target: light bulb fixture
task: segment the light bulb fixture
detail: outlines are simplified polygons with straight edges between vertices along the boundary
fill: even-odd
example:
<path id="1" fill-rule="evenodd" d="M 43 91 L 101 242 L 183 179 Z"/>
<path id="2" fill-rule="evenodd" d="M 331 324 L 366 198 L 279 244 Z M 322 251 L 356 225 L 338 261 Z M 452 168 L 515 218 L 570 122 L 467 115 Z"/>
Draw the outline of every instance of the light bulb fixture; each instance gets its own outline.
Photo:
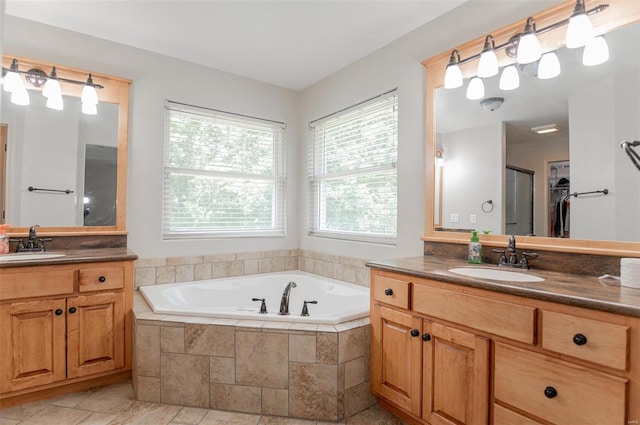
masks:
<path id="1" fill-rule="evenodd" d="M 436 160 L 435 158 L 436 165 L 438 168 L 442 168 L 444 165 L 444 163 L 443 152 L 439 150 L 437 151 L 436 152 Z"/>
<path id="2" fill-rule="evenodd" d="M 48 97 L 46 103 L 46 107 L 50 109 L 57 110 L 63 110 L 64 106 L 62 95 L 61 94 L 56 96 L 53 95 Z"/>
<path id="3" fill-rule="evenodd" d="M 453 50 L 450 57 L 449 63 L 446 68 L 444 82 L 444 87 L 447 89 L 451 89 L 459 87 L 463 85 L 463 79 L 462 74 L 460 68 L 458 64 L 460 61 L 460 55 L 458 50 Z"/>
<path id="4" fill-rule="evenodd" d="M 513 64 L 504 68 L 501 75 L 499 82 L 499 88 L 504 91 L 513 90 L 519 87 L 519 74 L 516 66 Z"/>
<path id="5" fill-rule="evenodd" d="M 576 48 L 584 46 L 593 38 L 593 26 L 585 8 L 584 0 L 577 0 L 574 9 L 574 11 L 569 20 L 566 36 L 566 48 Z"/>
<path id="6" fill-rule="evenodd" d="M 90 115 L 96 115 L 97 113 L 97 104 L 96 104 L 85 102 L 82 103 L 81 111 L 83 114 Z"/>
<path id="7" fill-rule="evenodd" d="M 470 100 L 476 100 L 481 99 L 484 95 L 485 90 L 483 82 L 481 78 L 477 77 L 473 77 L 470 81 L 466 93 L 466 98 Z"/>
<path id="8" fill-rule="evenodd" d="M 87 103 L 97 105 L 98 103 L 98 99 L 97 92 L 94 86 L 91 73 L 89 75 L 86 83 L 83 88 L 81 96 L 81 100 L 83 104 Z"/>
<path id="9" fill-rule="evenodd" d="M 593 38 L 585 47 L 583 53 L 583 65 L 588 66 L 594 66 L 599 65 L 609 60 L 609 51 L 607 43 L 603 36 L 598 36 Z"/>
<path id="10" fill-rule="evenodd" d="M 26 88 L 23 84 L 20 88 L 14 89 L 11 93 L 11 102 L 16 105 L 25 106 L 29 105 L 30 103 L 29 95 Z"/>
<path id="11" fill-rule="evenodd" d="M 538 78 L 543 79 L 550 79 L 555 77 L 559 75 L 561 71 L 561 68 L 559 60 L 555 52 L 548 52 L 543 55 L 538 64 Z"/>
<path id="12" fill-rule="evenodd" d="M 477 72 L 478 77 L 484 78 L 493 76 L 498 74 L 499 70 L 499 66 L 497 57 L 495 53 L 495 41 L 493 35 L 487 35 L 485 39 L 484 45 L 480 57 L 478 65 Z"/>
<path id="13" fill-rule="evenodd" d="M 516 59 L 519 64 L 526 64 L 534 62 L 540 59 L 542 55 L 542 49 L 536 34 L 536 23 L 534 17 L 528 17 L 523 32 L 519 38 Z"/>
<path id="14" fill-rule="evenodd" d="M 19 74 L 18 65 L 17 59 L 13 59 L 9 69 L 6 72 L 3 83 L 3 90 L 6 92 L 11 93 L 15 90 L 18 90 L 22 87 L 24 87 L 24 85 Z"/>
<path id="15" fill-rule="evenodd" d="M 61 96 L 62 94 L 60 84 L 57 78 L 57 73 L 56 68 L 57 67 L 53 66 L 52 71 L 44 85 L 42 93 L 46 98 Z"/>

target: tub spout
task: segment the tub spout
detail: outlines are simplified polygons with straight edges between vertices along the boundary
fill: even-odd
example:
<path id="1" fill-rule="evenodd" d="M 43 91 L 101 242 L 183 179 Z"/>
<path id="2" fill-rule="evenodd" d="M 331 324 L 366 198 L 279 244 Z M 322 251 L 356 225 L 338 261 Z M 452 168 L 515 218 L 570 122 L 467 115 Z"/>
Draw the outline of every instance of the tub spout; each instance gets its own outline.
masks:
<path id="1" fill-rule="evenodd" d="M 290 294 L 291 288 L 293 288 L 297 287 L 297 285 L 294 281 L 290 281 L 285 288 L 283 293 L 282 296 L 280 306 L 279 315 L 289 315 L 289 306 Z"/>

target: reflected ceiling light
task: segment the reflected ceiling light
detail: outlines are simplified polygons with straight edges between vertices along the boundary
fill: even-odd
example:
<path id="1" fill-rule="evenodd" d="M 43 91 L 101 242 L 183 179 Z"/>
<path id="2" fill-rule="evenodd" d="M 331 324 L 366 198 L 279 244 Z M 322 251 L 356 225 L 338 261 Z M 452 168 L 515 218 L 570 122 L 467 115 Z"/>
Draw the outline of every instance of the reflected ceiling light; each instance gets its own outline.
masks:
<path id="1" fill-rule="evenodd" d="M 30 103 L 29 95 L 25 86 L 21 85 L 22 86 L 15 89 L 11 92 L 11 102 L 16 105 L 25 106 L 29 105 Z"/>
<path id="2" fill-rule="evenodd" d="M 466 98 L 470 100 L 476 100 L 481 99 L 484 95 L 485 91 L 483 82 L 481 78 L 477 77 L 473 77 L 469 83 L 466 93 Z"/>
<path id="3" fill-rule="evenodd" d="M 545 134 L 559 131 L 556 124 L 551 124 L 547 125 L 541 126 L 531 128 L 532 131 L 538 134 Z"/>
<path id="4" fill-rule="evenodd" d="M 485 39 L 484 46 L 482 51 L 480 57 L 477 70 L 477 75 L 482 78 L 490 77 L 498 74 L 499 70 L 499 66 L 497 57 L 495 53 L 495 41 L 493 35 L 487 35 Z"/>
<path id="5" fill-rule="evenodd" d="M 444 83 L 444 88 L 449 89 L 456 88 L 462 86 L 463 82 L 463 77 L 459 65 L 460 59 L 460 55 L 458 50 L 453 50 L 450 57 L 449 63 L 446 68 Z"/>
<path id="6" fill-rule="evenodd" d="M 609 51 L 607 43 L 603 36 L 599 36 L 591 39 L 587 44 L 584 49 L 583 54 L 583 65 L 588 66 L 594 66 L 599 65 L 609 60 Z"/>
<path id="7" fill-rule="evenodd" d="M 47 98 L 46 105 L 47 108 L 55 110 L 63 110 L 64 106 L 64 104 L 63 99 L 61 95 L 57 96 L 51 96 Z"/>
<path id="8" fill-rule="evenodd" d="M 98 105 L 98 99 L 97 92 L 94 86 L 91 73 L 89 75 L 87 81 L 84 86 L 82 92 L 81 96 L 81 100 L 83 104 L 88 103 Z"/>
<path id="9" fill-rule="evenodd" d="M 593 26 L 585 9 L 584 0 L 577 0 L 573 13 L 569 19 L 569 22 L 566 35 L 566 47 L 571 48 L 576 48 L 584 46 L 593 38 Z"/>
<path id="10" fill-rule="evenodd" d="M 500 108 L 504 102 L 504 98 L 502 97 L 489 97 L 491 98 L 487 98 L 480 101 L 480 105 L 484 110 L 489 111 L 494 111 Z"/>
<path id="11" fill-rule="evenodd" d="M 7 71 L 3 81 L 3 90 L 6 92 L 11 93 L 15 90 L 17 90 L 24 86 L 18 72 L 18 63 L 17 59 L 13 59 L 9 69 Z"/>
<path id="12" fill-rule="evenodd" d="M 96 115 L 97 113 L 97 104 L 82 102 L 81 112 L 87 115 Z"/>
<path id="13" fill-rule="evenodd" d="M 543 79 L 550 79 L 555 77 L 559 75 L 561 71 L 561 68 L 559 60 L 555 52 L 548 52 L 543 55 L 538 65 L 538 78 Z"/>
<path id="14" fill-rule="evenodd" d="M 501 75 L 499 83 L 499 89 L 506 91 L 515 89 L 519 87 L 519 74 L 516 66 L 513 64 L 504 68 Z"/>
<path id="15" fill-rule="evenodd" d="M 542 50 L 540 43 L 536 35 L 536 23 L 534 17 L 528 17 L 525 25 L 524 30 L 519 39 L 516 59 L 519 64 L 526 64 L 534 62 L 541 58 Z"/>
<path id="16" fill-rule="evenodd" d="M 436 165 L 438 168 L 442 168 L 444 165 L 444 163 L 443 152 L 439 150 L 437 151 L 436 152 Z"/>
<path id="17" fill-rule="evenodd" d="M 52 71 L 45 84 L 44 85 L 42 95 L 48 98 L 54 96 L 61 96 L 62 94 L 60 84 L 57 78 L 57 73 L 56 68 L 57 67 L 53 66 Z"/>

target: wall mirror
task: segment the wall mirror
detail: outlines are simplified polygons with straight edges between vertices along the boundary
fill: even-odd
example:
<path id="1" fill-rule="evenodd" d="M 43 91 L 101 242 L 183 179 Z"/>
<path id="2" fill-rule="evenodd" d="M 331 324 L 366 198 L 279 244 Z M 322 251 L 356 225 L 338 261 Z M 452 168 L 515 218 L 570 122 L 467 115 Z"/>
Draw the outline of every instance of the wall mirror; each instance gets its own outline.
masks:
<path id="1" fill-rule="evenodd" d="M 640 7 L 636 2 L 612 1 L 606 9 L 590 16 L 597 35 L 604 34 L 609 50 L 609 60 L 596 66 L 584 66 L 582 48 L 567 48 L 564 44 L 567 26 L 563 24 L 538 36 L 544 52 L 553 51 L 558 57 L 561 70 L 560 75 L 547 79 L 539 79 L 539 61 L 516 66 L 519 79 L 519 88 L 503 91 L 499 87 L 502 69 L 517 61 L 504 49 L 496 50 L 501 71 L 495 76 L 483 78 L 484 95 L 474 101 L 467 98 L 468 81 L 478 73 L 478 59 L 460 65 L 465 82 L 460 88 L 443 88 L 445 70 L 453 49 L 426 61 L 427 97 L 427 148 L 427 168 L 428 185 L 425 240 L 467 243 L 470 229 L 491 231 L 483 240 L 489 245 L 504 245 L 508 234 L 519 235 L 520 246 L 541 249 L 616 255 L 640 256 L 640 174 L 620 147 L 621 141 L 640 137 L 640 24 Z M 538 30 L 571 17 L 576 1 L 568 1 L 534 16 Z M 522 21 L 492 32 L 496 45 L 507 44 L 511 37 L 522 32 L 527 16 Z M 486 35 L 456 48 L 463 59 L 480 54 Z M 602 3 L 586 1 L 587 11 L 597 7 Z M 544 134 L 533 132 L 550 129 L 557 131 Z"/>
<path id="2" fill-rule="evenodd" d="M 9 234 L 24 234 L 31 225 L 40 225 L 39 234 L 126 234 L 125 215 L 128 101 L 130 81 L 112 76 L 91 73 L 92 82 L 97 86 L 98 103 L 92 114 L 81 100 L 82 90 L 90 72 L 8 55 L 3 58 L 3 74 L 17 62 L 20 78 L 28 93 L 29 105 L 17 104 L 12 98 L 13 94 L 3 90 L 0 120 L 7 146 L 1 184 L 4 204 L 3 222 L 11 225 Z M 62 108 L 52 108 L 42 91 L 54 67 L 60 84 Z M 31 73 L 40 75 L 40 79 L 31 77 Z"/>

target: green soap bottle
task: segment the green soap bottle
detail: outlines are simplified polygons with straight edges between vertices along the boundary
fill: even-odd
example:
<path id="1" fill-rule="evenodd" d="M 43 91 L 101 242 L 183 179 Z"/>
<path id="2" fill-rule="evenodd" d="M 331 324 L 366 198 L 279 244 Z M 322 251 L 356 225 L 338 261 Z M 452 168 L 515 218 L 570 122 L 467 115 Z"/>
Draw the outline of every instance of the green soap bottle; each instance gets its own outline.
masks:
<path id="1" fill-rule="evenodd" d="M 472 231 L 472 236 L 468 248 L 468 259 L 469 263 L 476 264 L 481 264 L 482 260 L 482 247 L 479 241 L 478 232 L 477 230 Z"/>

